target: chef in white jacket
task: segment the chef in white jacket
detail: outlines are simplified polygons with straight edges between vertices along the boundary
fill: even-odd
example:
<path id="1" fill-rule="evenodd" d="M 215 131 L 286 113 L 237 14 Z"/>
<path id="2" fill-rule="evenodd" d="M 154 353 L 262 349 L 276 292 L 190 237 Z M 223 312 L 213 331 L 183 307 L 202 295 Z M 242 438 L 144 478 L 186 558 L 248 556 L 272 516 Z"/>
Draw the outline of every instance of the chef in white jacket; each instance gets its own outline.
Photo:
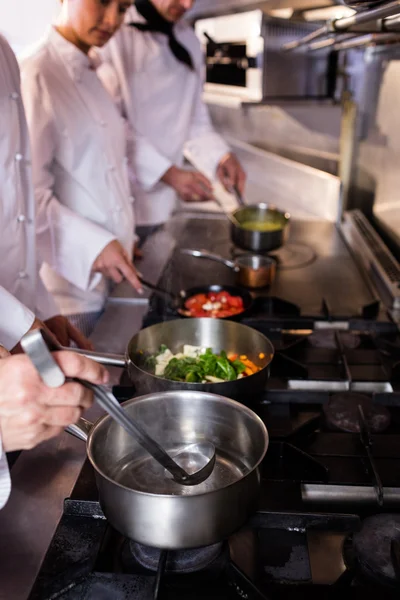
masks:
<path id="1" fill-rule="evenodd" d="M 46 290 L 38 274 L 40 260 L 36 253 L 35 230 L 35 209 L 31 176 L 30 151 L 28 133 L 20 91 L 20 77 L 17 61 L 10 47 L 4 38 L 0 36 L 0 251 L 1 258 L 0 277 L 0 341 L 9 350 L 14 349 L 24 334 L 33 327 L 42 326 L 41 319 L 62 344 L 67 346 L 71 339 L 83 348 L 90 349 L 92 345 L 65 318 L 60 316 L 59 310 L 51 296 Z"/>
<path id="2" fill-rule="evenodd" d="M 115 68 L 126 115 L 135 134 L 134 169 L 138 182 L 135 192 L 135 211 L 139 237 L 143 228 L 162 224 L 168 219 L 175 207 L 177 195 L 187 201 L 208 200 L 212 194 L 211 180 L 217 177 L 230 192 L 234 184 L 243 193 L 245 178 L 244 171 L 226 143 L 213 129 L 207 109 L 202 100 L 202 58 L 200 45 L 192 28 L 179 20 L 193 4 L 192 0 L 136 0 L 135 5 L 127 12 L 124 25 L 102 51 L 103 55 Z M 201 172 L 182 169 L 184 153 Z M 105 83 L 113 94 L 112 84 Z"/>
<path id="3" fill-rule="evenodd" d="M 10 356 L 3 346 L 0 346 L 0 510 L 8 500 L 11 489 L 11 482 L 5 452 L 30 449 L 42 442 L 60 434 L 66 426 L 77 421 L 84 410 L 92 404 L 92 393 L 76 383 L 67 383 L 57 388 L 48 388 L 43 382 L 28 357 L 24 355 Z M 109 375 L 105 368 L 82 356 L 65 351 L 55 353 L 54 357 L 66 376 L 86 379 L 95 384 L 104 384 L 108 382 Z"/>
<path id="4" fill-rule="evenodd" d="M 112 281 L 119 283 L 125 277 L 136 289 L 141 290 L 132 261 L 134 234 L 133 198 L 128 178 L 126 134 L 124 120 L 96 74 L 97 57 L 89 54 L 94 46 L 100 47 L 108 41 L 121 24 L 132 0 L 64 0 L 59 19 L 42 41 L 21 60 L 22 91 L 31 138 L 34 186 L 38 215 L 38 244 L 45 261 L 41 274 L 46 287 L 53 295 L 62 312 L 88 334 L 102 312 Z"/>

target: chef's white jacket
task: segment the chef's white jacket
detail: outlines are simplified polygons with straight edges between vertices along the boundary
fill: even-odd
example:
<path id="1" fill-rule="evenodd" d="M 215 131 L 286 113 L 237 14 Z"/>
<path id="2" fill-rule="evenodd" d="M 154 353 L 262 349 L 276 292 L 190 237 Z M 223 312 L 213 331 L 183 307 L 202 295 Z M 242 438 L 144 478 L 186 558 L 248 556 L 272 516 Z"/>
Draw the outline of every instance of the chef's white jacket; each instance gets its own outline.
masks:
<path id="1" fill-rule="evenodd" d="M 0 429 L 0 509 L 4 507 L 9 497 L 11 489 L 11 481 L 8 466 L 7 458 L 2 446 L 1 433 Z M 4 347 L 0 346 L 0 361 L 3 356 L 7 356 L 8 353 L 5 351 Z M 0 43 L 1 45 L 3 41 L 1 38 Z"/>
<path id="2" fill-rule="evenodd" d="M 20 91 L 20 78 L 18 64 L 12 51 L 5 39 L 0 35 L 0 254 L 1 258 L 0 277 L 0 344 L 9 349 L 13 348 L 30 328 L 34 320 L 35 314 L 41 319 L 46 319 L 59 313 L 55 303 L 44 287 L 38 275 L 39 266 L 36 254 L 35 241 L 35 210 L 31 175 L 30 152 L 27 126 Z"/>
<path id="3" fill-rule="evenodd" d="M 138 181 L 135 187 L 135 212 L 137 225 L 151 225 L 163 223 L 168 219 L 175 207 L 176 201 L 176 191 L 159 180 L 172 165 L 182 166 L 184 150 L 196 166 L 210 178 L 214 178 L 217 166 L 222 157 L 230 150 L 226 143 L 213 129 L 207 109 L 202 100 L 202 56 L 199 42 L 194 32 L 187 24 L 179 23 L 175 27 L 176 38 L 191 54 L 195 67 L 194 72 L 176 59 L 169 48 L 167 35 L 159 33 L 145 32 L 123 25 L 102 51 L 102 56 L 112 63 L 117 73 L 125 112 L 136 137 L 133 160 L 133 168 Z M 127 12 L 125 21 L 146 22 L 133 6 Z M 113 93 L 112 86 L 100 73 L 106 87 Z"/>
<path id="4" fill-rule="evenodd" d="M 128 178 L 126 133 L 123 119 L 98 77 L 92 61 L 75 46 L 64 38 L 52 27 L 45 38 L 21 60 L 22 91 L 31 139 L 33 162 L 33 177 L 37 210 L 38 245 L 45 262 L 40 273 L 47 288 L 54 296 L 63 314 L 101 311 L 109 291 L 109 283 L 100 273 L 92 274 L 92 265 L 98 255 L 111 240 L 118 239 L 131 256 L 133 248 L 134 232 L 133 199 Z"/>

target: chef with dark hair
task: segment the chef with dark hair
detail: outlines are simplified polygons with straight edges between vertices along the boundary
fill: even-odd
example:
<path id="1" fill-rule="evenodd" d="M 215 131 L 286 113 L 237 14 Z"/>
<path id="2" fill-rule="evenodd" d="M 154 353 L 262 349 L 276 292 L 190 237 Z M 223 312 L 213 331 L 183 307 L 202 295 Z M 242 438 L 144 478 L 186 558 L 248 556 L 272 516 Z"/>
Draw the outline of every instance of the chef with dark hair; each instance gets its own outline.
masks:
<path id="1" fill-rule="evenodd" d="M 212 180 L 219 179 L 230 192 L 234 185 L 243 193 L 245 174 L 239 162 L 226 143 L 213 129 L 207 109 L 202 100 L 202 57 L 200 45 L 192 28 L 180 20 L 193 4 L 193 0 L 138 0 L 126 13 L 124 25 L 103 50 L 103 56 L 112 63 L 118 76 L 119 88 L 126 116 L 133 131 L 134 141 L 133 162 L 137 183 L 135 190 L 135 208 L 138 235 L 149 233 L 154 227 L 167 221 L 175 207 L 177 196 L 186 201 L 209 200 L 212 196 Z M 198 170 L 183 169 L 184 152 Z M 112 82 L 105 77 L 104 82 L 112 95 L 116 93 Z"/>
<path id="2" fill-rule="evenodd" d="M 121 25 L 132 0 L 63 0 L 59 17 L 42 40 L 21 59 L 21 85 L 31 140 L 33 180 L 38 217 L 38 244 L 44 260 L 41 275 L 47 290 L 51 292 L 62 312 L 87 335 L 91 333 L 103 310 L 113 282 L 118 283 L 125 279 L 140 292 L 141 286 L 132 262 L 135 224 L 132 190 L 129 181 L 125 123 L 113 100 L 103 86 L 97 73 L 102 63 L 96 51 L 108 41 Z"/>

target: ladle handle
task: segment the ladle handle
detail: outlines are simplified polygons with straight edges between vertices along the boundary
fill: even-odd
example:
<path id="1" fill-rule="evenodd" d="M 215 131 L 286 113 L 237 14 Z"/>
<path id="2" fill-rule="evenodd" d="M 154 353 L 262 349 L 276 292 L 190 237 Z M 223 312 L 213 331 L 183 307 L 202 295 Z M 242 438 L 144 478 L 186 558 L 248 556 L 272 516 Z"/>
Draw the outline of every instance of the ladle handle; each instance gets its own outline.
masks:
<path id="1" fill-rule="evenodd" d="M 175 480 L 183 482 L 190 477 L 164 450 L 161 446 L 146 433 L 138 424 L 131 420 L 127 413 L 120 405 L 112 393 L 102 386 L 77 378 L 70 378 L 86 388 L 92 391 L 98 404 L 122 427 L 140 443 L 153 458 L 172 474 Z M 46 385 L 53 388 L 59 387 L 65 383 L 66 377 L 52 356 L 51 351 L 63 350 L 61 346 L 47 334 L 46 330 L 36 329 L 25 335 L 21 341 L 21 346 L 29 357 Z M 75 429 L 73 435 L 78 434 Z"/>
<path id="2" fill-rule="evenodd" d="M 223 264 L 229 268 L 236 271 L 239 269 L 234 262 L 226 259 L 216 254 L 206 251 L 208 250 L 186 249 L 181 249 L 179 253 L 195 257 L 207 259 Z"/>

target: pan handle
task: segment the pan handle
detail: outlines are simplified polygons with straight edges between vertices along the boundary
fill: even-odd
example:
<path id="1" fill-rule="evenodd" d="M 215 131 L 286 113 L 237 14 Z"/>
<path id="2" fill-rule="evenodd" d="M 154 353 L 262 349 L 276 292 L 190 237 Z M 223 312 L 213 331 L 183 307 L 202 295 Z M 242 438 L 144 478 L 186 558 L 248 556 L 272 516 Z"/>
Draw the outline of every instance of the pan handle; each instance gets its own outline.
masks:
<path id="1" fill-rule="evenodd" d="M 68 426 L 64 429 L 66 432 L 83 441 L 86 442 L 90 431 L 93 427 L 93 423 L 81 417 L 77 422 Z"/>
<path id="2" fill-rule="evenodd" d="M 59 349 L 66 351 L 73 352 L 84 356 L 91 359 L 96 362 L 103 365 L 108 366 L 112 366 L 116 367 L 125 368 L 127 365 L 126 359 L 124 355 L 115 354 L 109 353 L 102 353 L 93 351 L 83 350 L 75 348 L 69 347 L 62 347 Z"/>
<path id="3" fill-rule="evenodd" d="M 216 254 L 206 251 L 208 250 L 186 249 L 181 249 L 179 253 L 199 258 L 203 258 L 218 262 L 237 272 L 239 271 L 239 267 L 232 261 L 226 259 Z"/>

